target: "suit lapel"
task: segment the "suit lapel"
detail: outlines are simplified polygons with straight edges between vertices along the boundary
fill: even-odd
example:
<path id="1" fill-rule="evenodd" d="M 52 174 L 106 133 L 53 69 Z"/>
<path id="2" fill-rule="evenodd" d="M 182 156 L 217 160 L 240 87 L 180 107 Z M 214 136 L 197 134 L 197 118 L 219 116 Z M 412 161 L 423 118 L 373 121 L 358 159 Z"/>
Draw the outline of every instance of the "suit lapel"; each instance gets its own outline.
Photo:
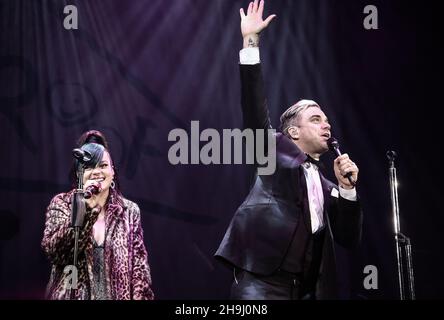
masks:
<path id="1" fill-rule="evenodd" d="M 299 166 L 297 170 L 296 170 L 299 176 L 300 184 L 299 193 L 300 191 L 299 197 L 300 195 L 300 204 L 302 212 L 304 224 L 307 230 L 307 231 L 311 233 L 311 218 L 308 198 L 307 183 L 305 176 L 303 167 Z"/>
<path id="2" fill-rule="evenodd" d="M 325 215 L 326 210 L 329 206 L 331 201 L 331 193 L 333 188 L 337 188 L 336 185 L 331 182 L 324 177 L 320 171 L 320 176 L 323 193 L 324 199 L 324 215 Z"/>

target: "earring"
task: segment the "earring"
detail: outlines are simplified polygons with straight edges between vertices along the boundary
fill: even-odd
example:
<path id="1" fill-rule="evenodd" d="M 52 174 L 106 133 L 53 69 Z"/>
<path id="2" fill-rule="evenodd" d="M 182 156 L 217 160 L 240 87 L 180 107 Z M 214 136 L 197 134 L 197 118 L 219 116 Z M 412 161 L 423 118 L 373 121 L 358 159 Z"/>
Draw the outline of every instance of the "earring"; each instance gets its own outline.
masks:
<path id="1" fill-rule="evenodd" d="M 113 179 L 110 185 L 110 188 L 115 189 L 115 183 Z"/>

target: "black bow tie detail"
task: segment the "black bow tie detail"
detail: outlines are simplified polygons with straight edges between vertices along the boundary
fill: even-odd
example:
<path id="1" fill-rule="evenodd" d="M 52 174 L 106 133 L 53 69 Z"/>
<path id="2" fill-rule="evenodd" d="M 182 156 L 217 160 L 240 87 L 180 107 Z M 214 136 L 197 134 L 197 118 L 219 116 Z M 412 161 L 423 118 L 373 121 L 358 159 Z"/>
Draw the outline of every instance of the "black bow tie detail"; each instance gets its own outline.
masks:
<path id="1" fill-rule="evenodd" d="M 307 158 L 306 158 L 305 162 L 308 162 L 317 166 L 319 169 L 324 170 L 325 168 L 323 163 L 322 162 L 311 157 L 310 155 L 306 154 Z"/>

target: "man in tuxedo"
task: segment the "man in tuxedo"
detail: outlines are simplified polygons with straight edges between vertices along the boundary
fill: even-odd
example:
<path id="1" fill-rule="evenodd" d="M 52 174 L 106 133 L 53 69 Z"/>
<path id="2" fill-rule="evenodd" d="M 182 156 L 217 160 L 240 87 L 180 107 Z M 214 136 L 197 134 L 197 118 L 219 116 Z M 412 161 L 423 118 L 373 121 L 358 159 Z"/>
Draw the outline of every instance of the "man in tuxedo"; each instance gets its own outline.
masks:
<path id="1" fill-rule="evenodd" d="M 361 239 L 362 212 L 354 184 L 345 176 L 349 172 L 356 183 L 359 169 L 346 153 L 337 157 L 333 163 L 337 185 L 325 178 L 320 171 L 319 157 L 328 150 L 327 141 L 331 135 L 328 119 L 317 103 L 311 100 L 301 100 L 285 111 L 281 117 L 280 132 L 276 133 L 276 171 L 271 175 L 256 175 L 255 183 L 246 199 L 237 210 L 214 257 L 232 267 L 234 279 L 231 292 L 232 299 L 335 299 L 337 293 L 334 242 L 348 248 L 356 246 Z M 240 64 L 243 122 L 245 128 L 270 130 L 271 128 L 264 92 L 259 53 L 259 33 L 268 26 L 275 15 L 262 19 L 264 2 L 256 0 L 250 3 L 246 14 L 240 8 L 243 48 L 240 52 Z"/>

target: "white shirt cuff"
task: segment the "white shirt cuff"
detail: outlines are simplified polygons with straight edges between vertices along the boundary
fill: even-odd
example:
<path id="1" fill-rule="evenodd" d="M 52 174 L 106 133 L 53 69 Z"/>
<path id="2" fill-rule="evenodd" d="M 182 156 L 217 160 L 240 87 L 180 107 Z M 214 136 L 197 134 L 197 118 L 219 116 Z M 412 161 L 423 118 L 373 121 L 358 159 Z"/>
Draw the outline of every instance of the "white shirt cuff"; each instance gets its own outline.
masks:
<path id="1" fill-rule="evenodd" d="M 253 47 L 251 48 L 245 48 L 241 50 L 240 50 L 239 54 L 240 64 L 245 65 L 251 65 L 258 64 L 260 63 L 260 59 L 259 48 L 257 47 Z"/>
<path id="2" fill-rule="evenodd" d="M 345 189 L 339 186 L 339 193 L 341 197 L 347 200 L 352 201 L 357 201 L 357 195 L 356 188 L 350 189 Z"/>

